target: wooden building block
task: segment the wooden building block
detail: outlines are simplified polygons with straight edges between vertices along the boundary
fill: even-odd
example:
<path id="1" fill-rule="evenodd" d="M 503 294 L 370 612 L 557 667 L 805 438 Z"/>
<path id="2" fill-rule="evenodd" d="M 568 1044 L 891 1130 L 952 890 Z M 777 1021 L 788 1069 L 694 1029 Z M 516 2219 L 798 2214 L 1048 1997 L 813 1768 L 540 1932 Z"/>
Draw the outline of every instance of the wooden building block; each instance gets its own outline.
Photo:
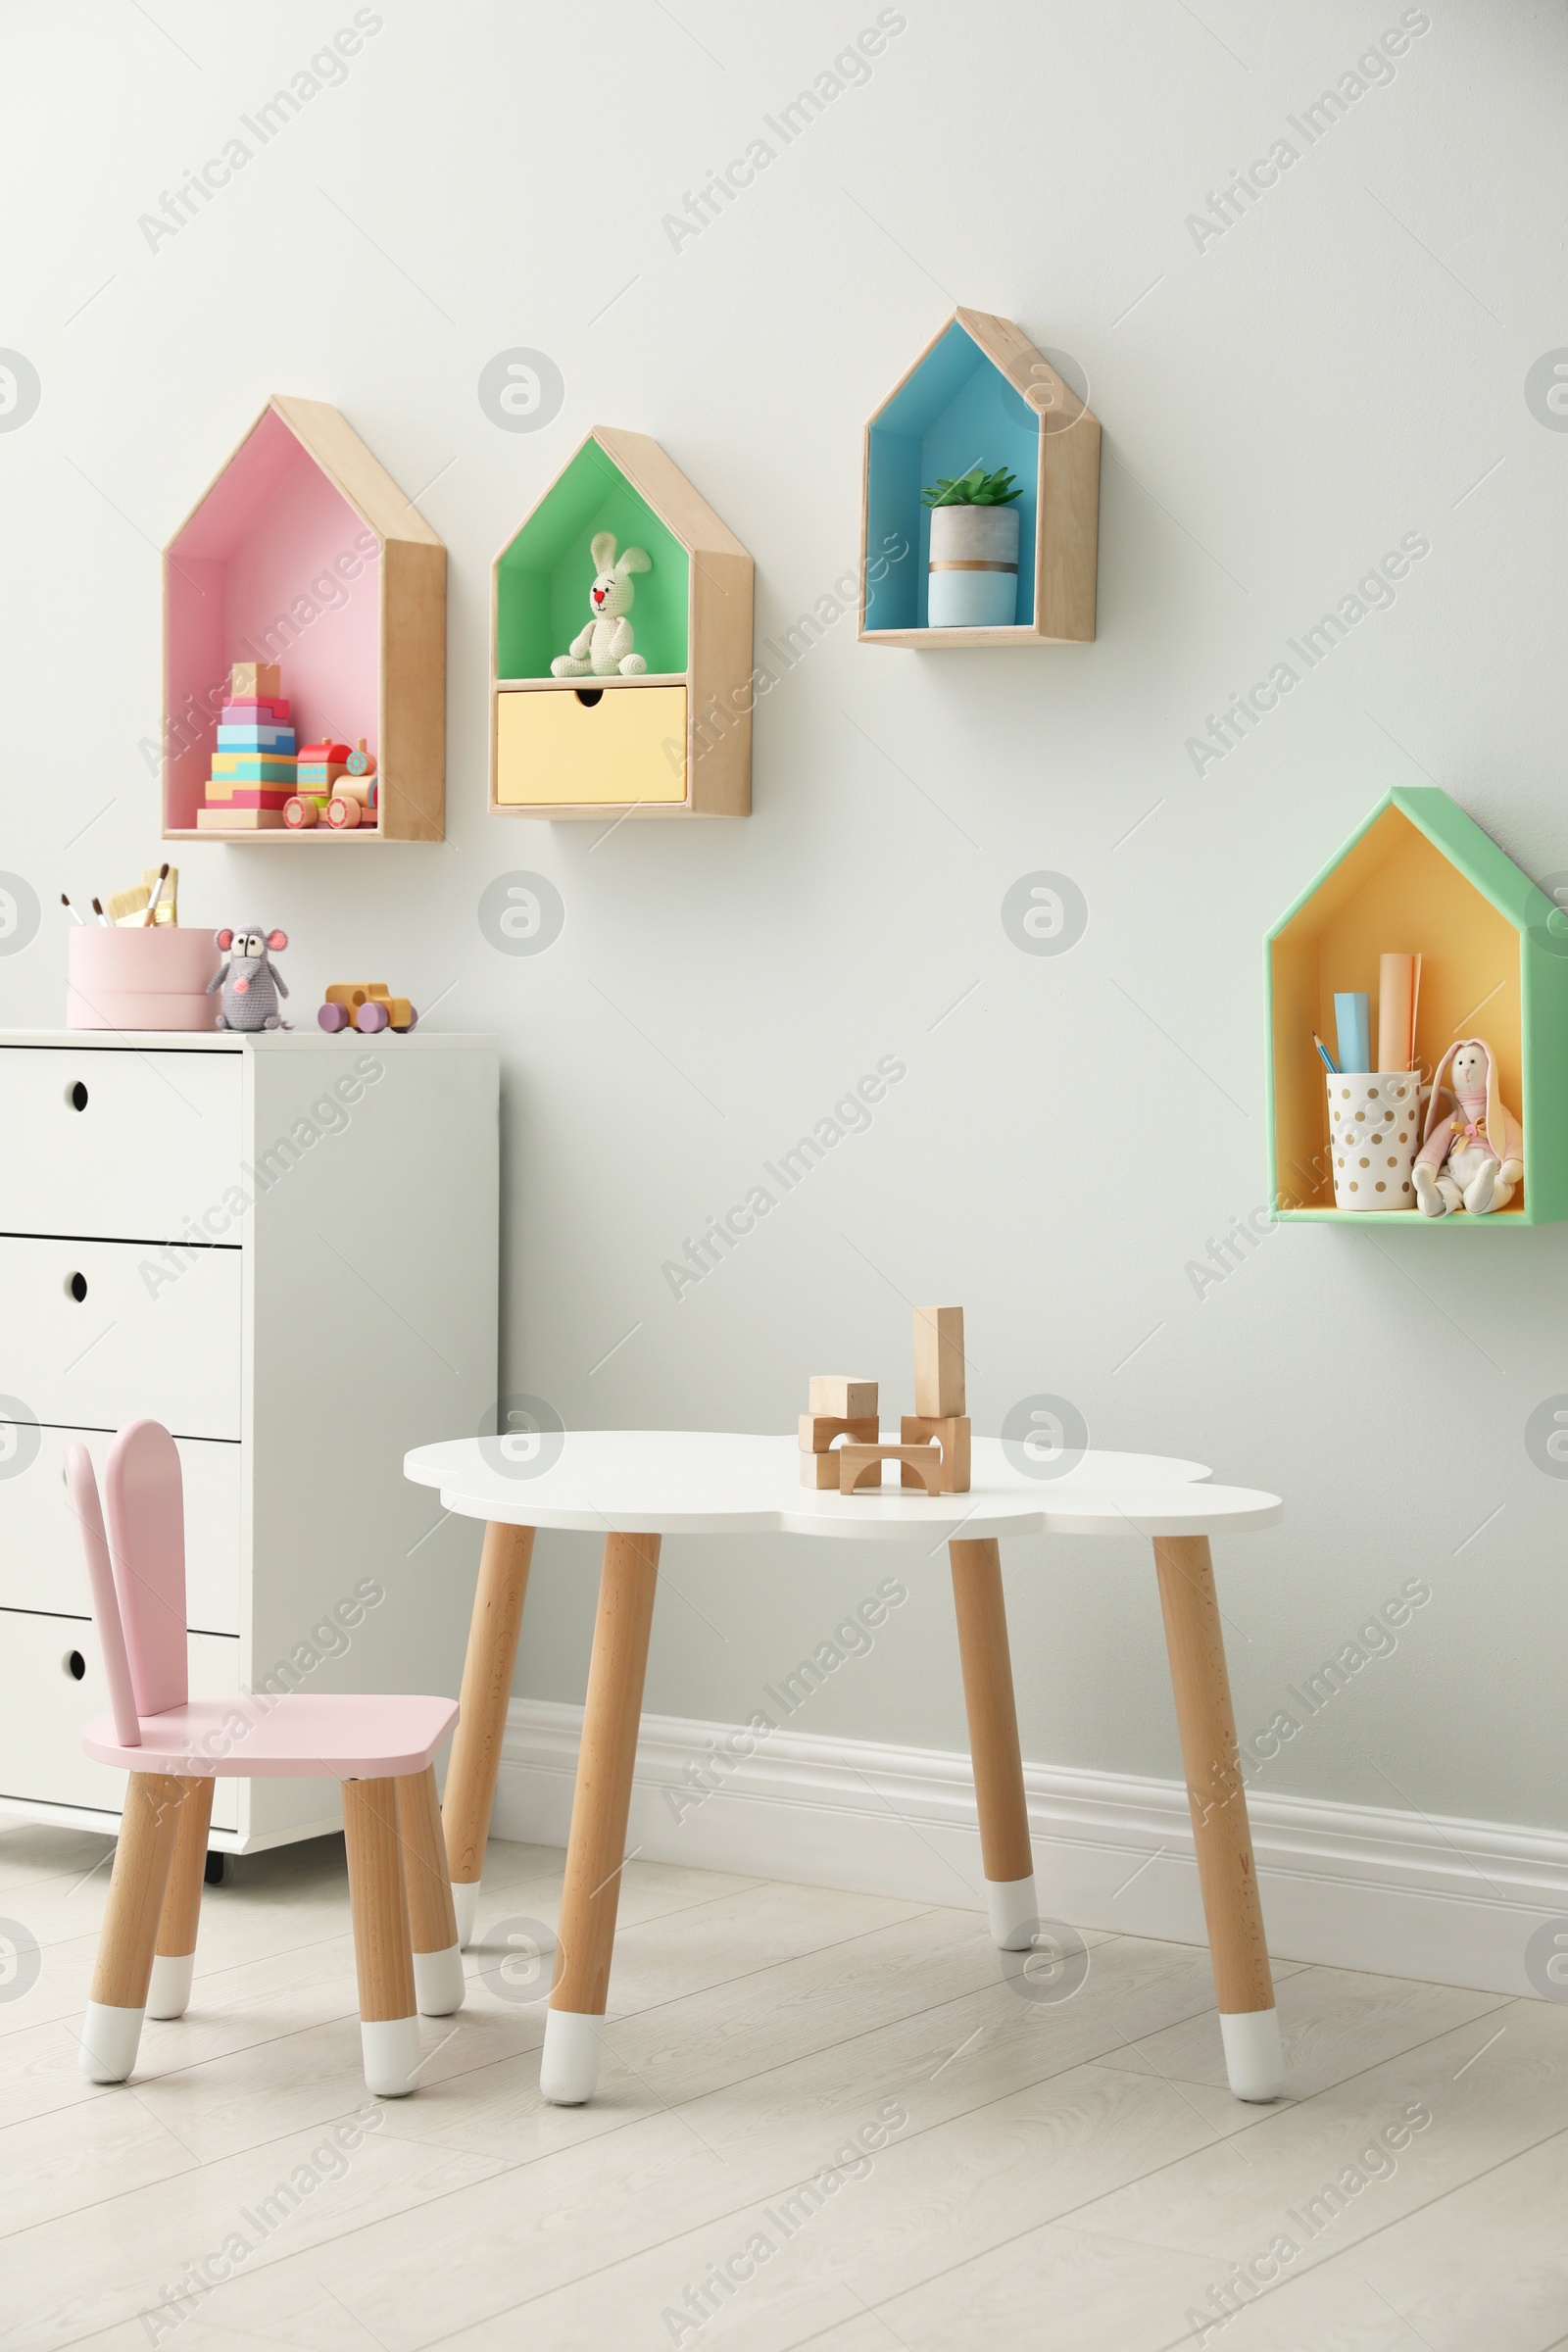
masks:
<path id="1" fill-rule="evenodd" d="M 822 1491 L 839 1491 L 841 1449 L 835 1448 L 824 1452 L 802 1451 L 799 1456 L 800 1470 L 800 1482 L 805 1488 Z"/>
<path id="2" fill-rule="evenodd" d="M 854 1419 L 874 1417 L 879 1412 L 877 1381 L 836 1376 L 813 1376 L 808 1383 L 808 1414 Z"/>
<path id="3" fill-rule="evenodd" d="M 230 700 L 237 701 L 274 698 L 280 693 L 280 669 L 278 663 L 253 662 L 237 662 L 231 665 Z"/>
<path id="4" fill-rule="evenodd" d="M 196 811 L 198 829 L 202 831 L 252 831 L 281 828 L 284 821 L 281 809 L 238 808 L 225 806 L 204 807 Z"/>
<path id="5" fill-rule="evenodd" d="M 911 1445 L 864 1446 L 848 1444 L 837 1449 L 840 1472 L 840 1491 L 846 1494 L 881 1487 L 881 1463 L 896 1459 L 913 1474 L 914 1482 L 923 1485 L 927 1494 L 934 1496 L 940 1492 L 941 1452 L 937 1446 Z M 875 1478 L 868 1476 L 874 1467 Z"/>
<path id="6" fill-rule="evenodd" d="M 916 1414 L 922 1417 L 946 1418 L 962 1416 L 966 1410 L 962 1308 L 956 1306 L 915 1307 L 913 1321 Z"/>
<path id="7" fill-rule="evenodd" d="M 901 1421 L 901 1440 L 907 1445 L 935 1441 L 941 1446 L 942 1465 L 940 1488 L 943 1493 L 966 1493 L 970 1491 L 971 1472 L 970 1457 L 971 1423 L 966 1416 L 936 1417 L 906 1414 Z M 906 1488 L 917 1484 L 916 1475 L 906 1464 L 901 1481 Z"/>
<path id="8" fill-rule="evenodd" d="M 799 1417 L 799 1442 L 802 1452 L 825 1453 L 837 1437 L 848 1437 L 852 1442 L 875 1445 L 880 1435 L 878 1419 L 875 1414 L 851 1418 L 832 1415 L 808 1413 Z"/>

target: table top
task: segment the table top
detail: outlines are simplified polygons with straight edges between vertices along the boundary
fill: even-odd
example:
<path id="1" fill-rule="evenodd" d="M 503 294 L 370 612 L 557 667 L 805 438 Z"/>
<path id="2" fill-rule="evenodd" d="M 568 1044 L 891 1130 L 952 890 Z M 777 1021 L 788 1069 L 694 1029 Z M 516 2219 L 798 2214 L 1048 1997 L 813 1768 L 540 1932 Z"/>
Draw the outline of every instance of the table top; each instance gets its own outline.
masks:
<path id="1" fill-rule="evenodd" d="M 405 1455 L 405 1476 L 438 1490 L 443 1507 L 458 1515 L 525 1526 L 605 1533 L 706 1534 L 775 1532 L 859 1541 L 976 1540 L 1033 1534 L 1216 1535 L 1270 1527 L 1283 1516 L 1281 1499 L 1263 1492 L 1213 1486 L 1202 1464 L 1153 1456 L 1089 1449 L 1054 1477 L 1032 1473 L 995 1438 L 973 1440 L 970 1492 L 934 1497 L 896 1486 L 849 1496 L 801 1487 L 797 1438 L 668 1431 L 569 1431 L 528 1439 L 469 1438 L 421 1446 Z"/>

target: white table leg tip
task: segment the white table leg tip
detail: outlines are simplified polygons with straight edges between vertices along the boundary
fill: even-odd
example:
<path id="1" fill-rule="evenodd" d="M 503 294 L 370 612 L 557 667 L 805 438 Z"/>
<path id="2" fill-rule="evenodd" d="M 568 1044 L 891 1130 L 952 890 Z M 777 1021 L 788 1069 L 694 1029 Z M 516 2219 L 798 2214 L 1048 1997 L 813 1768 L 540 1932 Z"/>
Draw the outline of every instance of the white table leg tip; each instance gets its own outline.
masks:
<path id="1" fill-rule="evenodd" d="M 125 2082 L 134 2067 L 144 2016 L 144 2009 L 111 2006 L 88 2001 L 84 2020 L 79 2056 L 80 2070 L 89 2081 L 102 2084 Z"/>
<path id="2" fill-rule="evenodd" d="M 362 2048 L 367 2088 L 375 2096 L 389 2098 L 411 2094 L 420 2060 L 418 2027 L 416 2017 L 387 2021 L 362 2022 Z"/>
<path id="3" fill-rule="evenodd" d="M 1032 1936 L 1040 1922 L 1033 1873 L 1011 1882 L 986 1882 L 987 1904 L 991 1936 L 994 1945 L 1003 1950 L 1025 1950 L 1030 1948 Z"/>
<path id="4" fill-rule="evenodd" d="M 1265 2103 L 1280 2099 L 1286 2092 L 1286 2076 L 1277 2009 L 1270 2008 L 1248 2013 L 1219 2014 L 1228 2082 L 1233 2095 L 1247 2102 Z"/>
<path id="5" fill-rule="evenodd" d="M 416 2006 L 421 2015 L 436 2017 L 451 2015 L 463 2006 L 466 1993 L 466 1980 L 460 1943 L 455 1943 L 444 1950 L 413 1954 Z"/>
<path id="6" fill-rule="evenodd" d="M 597 2083 L 602 2018 L 552 2009 L 547 2014 L 540 2077 L 541 2095 L 550 2103 L 562 2106 L 583 2105 L 592 2099 Z"/>
<path id="7" fill-rule="evenodd" d="M 166 2021 L 178 2019 L 185 2014 L 191 1993 L 195 1954 L 173 1956 L 159 1954 L 154 1957 L 146 2014 L 153 2019 Z"/>
<path id="8" fill-rule="evenodd" d="M 480 1887 L 480 1882 L 465 1883 L 454 1882 L 452 1887 L 459 1948 L 466 1949 L 472 1944 Z"/>

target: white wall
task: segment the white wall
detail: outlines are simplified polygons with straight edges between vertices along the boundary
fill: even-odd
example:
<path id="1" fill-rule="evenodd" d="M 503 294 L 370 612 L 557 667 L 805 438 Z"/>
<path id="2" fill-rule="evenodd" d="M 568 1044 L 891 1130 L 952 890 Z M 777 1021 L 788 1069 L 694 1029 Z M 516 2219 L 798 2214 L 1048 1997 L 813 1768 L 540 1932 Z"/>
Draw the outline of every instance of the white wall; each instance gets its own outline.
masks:
<path id="1" fill-rule="evenodd" d="M 1567 441 L 1526 406 L 1526 371 L 1568 336 L 1562 302 L 1564 37 L 1561 11 L 1434 0 L 1406 52 L 1241 220 L 1200 248 L 1187 219 L 1363 54 L 1400 7 L 900 2 L 906 29 L 721 218 L 675 249 L 662 220 L 878 17 L 875 4 L 575 9 L 381 0 L 359 55 L 184 227 L 150 247 L 140 218 L 354 18 L 347 0 L 255 10 L 84 0 L 71 20 L 38 1 L 4 11 L 7 343 L 38 368 L 38 413 L 1 440 L 5 866 L 43 900 L 109 892 L 157 856 L 155 787 L 137 746 L 158 727 L 159 547 L 272 388 L 337 402 L 451 549 L 448 842 L 362 856 L 186 847 L 187 918 L 284 924 L 296 1012 L 310 1019 L 322 982 L 374 971 L 448 1025 L 502 1034 L 507 1067 L 505 1387 L 549 1397 L 568 1423 L 789 1427 L 813 1366 L 879 1373 L 894 1410 L 908 1384 L 910 1298 L 965 1302 L 978 1429 L 1036 1390 L 1073 1397 L 1099 1443 L 1193 1454 L 1289 1499 L 1283 1531 L 1227 1544 L 1218 1561 L 1244 1735 L 1412 1576 L 1433 1598 L 1257 1781 L 1262 1790 L 1568 1828 L 1559 1723 L 1568 1491 L 1526 1457 L 1526 1416 L 1568 1382 L 1560 1315 L 1568 1228 L 1468 1236 L 1286 1228 L 1200 1298 L 1188 1266 L 1265 1199 L 1260 947 L 1264 930 L 1390 785 L 1439 781 L 1532 872 L 1568 868 L 1561 749 Z M 759 637 L 792 622 L 856 560 L 861 421 L 956 301 L 1003 312 L 1085 370 L 1104 431 L 1099 642 L 1092 648 L 927 657 L 858 647 L 844 617 L 760 706 L 750 822 L 543 827 L 485 814 L 488 564 L 591 421 L 656 434 L 757 557 Z M 1166 1776 L 1178 1771 L 1150 1563 L 1136 1544 L 1018 1546 L 1009 1581 L 1026 1752 L 1038 1762 Z M 668 1547 L 647 1696 L 665 1715 L 740 1718 L 889 1564 L 786 1541 Z M 909 1552 L 910 1602 L 792 1728 L 954 1748 L 964 1735 L 943 1563 Z M 885 1054 L 907 1066 L 877 1113 L 700 1285 L 672 1298 L 661 1264 Z M 1407 532 L 1431 554 L 1242 747 L 1197 775 L 1186 740 Z M 542 1541 L 518 1690 L 579 1697 L 593 1602 L 594 1545 Z M 567 908 L 563 937 L 536 959 L 498 955 L 475 920 L 484 885 L 514 868 L 551 876 Z M 1088 934 L 1059 958 L 1021 955 L 1001 928 L 1003 893 L 1035 867 L 1070 874 L 1089 901 Z M 514 345 L 543 349 L 564 376 L 562 412 L 534 434 L 499 430 L 475 392 L 485 363 Z M 0 962 L 0 1022 L 54 1024 L 63 1009 L 64 930 L 50 912 L 32 945 Z"/>

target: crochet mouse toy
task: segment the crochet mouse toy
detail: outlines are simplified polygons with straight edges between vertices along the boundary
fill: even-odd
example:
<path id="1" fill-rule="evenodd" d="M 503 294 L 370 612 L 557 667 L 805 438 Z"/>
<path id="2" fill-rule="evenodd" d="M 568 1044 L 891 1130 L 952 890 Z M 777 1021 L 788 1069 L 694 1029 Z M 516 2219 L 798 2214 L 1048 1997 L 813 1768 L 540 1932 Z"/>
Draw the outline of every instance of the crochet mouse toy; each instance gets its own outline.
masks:
<path id="1" fill-rule="evenodd" d="M 652 559 L 641 548 L 628 548 L 616 563 L 614 534 L 601 531 L 592 540 L 590 553 L 597 571 L 590 592 L 591 622 L 573 640 L 568 654 L 556 658 L 550 666 L 555 677 L 628 675 L 646 672 L 647 661 L 633 651 L 634 631 L 625 616 L 633 604 L 635 591 L 630 574 L 650 571 Z"/>
<path id="2" fill-rule="evenodd" d="M 1433 1218 L 1460 1208 L 1477 1215 L 1506 1206 L 1523 1175 L 1523 1138 L 1520 1124 L 1498 1100 L 1495 1055 L 1484 1041 L 1468 1039 L 1449 1049 L 1436 1071 L 1428 1106 L 1423 1144 L 1414 1163 L 1413 1179 L 1420 1209 Z M 1439 1116 L 1440 1101 L 1446 1093 L 1455 1105 L 1449 1117 Z"/>
<path id="3" fill-rule="evenodd" d="M 217 1026 L 237 1031 L 274 1030 L 293 1026 L 281 1018 L 278 998 L 288 996 L 286 983 L 270 960 L 270 955 L 287 949 L 287 934 L 278 928 L 265 934 L 260 929 L 236 933 L 227 927 L 215 934 L 215 944 L 227 959 L 206 988 L 209 995 L 221 986 L 220 1008 L 217 1015 Z"/>

